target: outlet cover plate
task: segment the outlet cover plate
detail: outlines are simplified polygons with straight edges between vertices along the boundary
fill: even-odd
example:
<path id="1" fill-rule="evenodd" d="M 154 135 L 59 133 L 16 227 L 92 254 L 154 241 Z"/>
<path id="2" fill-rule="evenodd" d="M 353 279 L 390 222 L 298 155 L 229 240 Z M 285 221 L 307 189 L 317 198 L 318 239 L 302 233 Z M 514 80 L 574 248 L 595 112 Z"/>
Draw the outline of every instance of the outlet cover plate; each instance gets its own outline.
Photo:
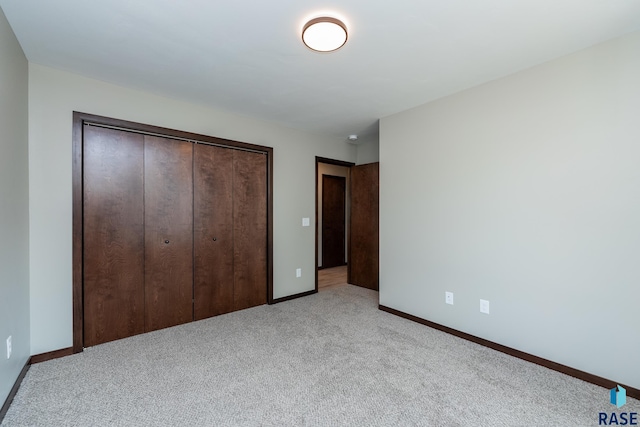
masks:
<path id="1" fill-rule="evenodd" d="M 302 273 L 302 272 L 301 268 L 297 268 L 296 271 L 296 276 L 297 278 L 301 277 Z"/>
<path id="2" fill-rule="evenodd" d="M 8 360 L 11 356 L 12 350 L 12 336 L 9 336 L 6 341 L 7 357 Z"/>
<path id="3" fill-rule="evenodd" d="M 446 304 L 454 305 L 454 296 L 452 292 L 445 292 L 445 300 Z"/>
<path id="4" fill-rule="evenodd" d="M 480 312 L 482 313 L 489 314 L 490 312 L 490 302 L 487 300 L 480 299 Z"/>

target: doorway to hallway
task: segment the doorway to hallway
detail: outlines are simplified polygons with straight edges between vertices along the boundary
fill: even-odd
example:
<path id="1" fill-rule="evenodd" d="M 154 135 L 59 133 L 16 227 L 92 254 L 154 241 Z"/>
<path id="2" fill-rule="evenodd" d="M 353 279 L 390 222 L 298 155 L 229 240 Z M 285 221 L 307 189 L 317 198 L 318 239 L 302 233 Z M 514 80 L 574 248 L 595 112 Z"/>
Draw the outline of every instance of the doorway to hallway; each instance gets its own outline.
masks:
<path id="1" fill-rule="evenodd" d="M 316 279 L 316 292 L 319 288 L 319 284 L 333 284 L 337 281 L 377 290 L 379 286 L 378 235 L 378 211 L 379 163 L 370 163 L 357 166 L 353 163 L 324 158 L 316 157 Z M 335 267 L 343 267 L 339 270 L 334 270 Z M 326 268 L 334 271 L 324 272 Z M 345 270 L 347 275 L 343 277 Z"/>

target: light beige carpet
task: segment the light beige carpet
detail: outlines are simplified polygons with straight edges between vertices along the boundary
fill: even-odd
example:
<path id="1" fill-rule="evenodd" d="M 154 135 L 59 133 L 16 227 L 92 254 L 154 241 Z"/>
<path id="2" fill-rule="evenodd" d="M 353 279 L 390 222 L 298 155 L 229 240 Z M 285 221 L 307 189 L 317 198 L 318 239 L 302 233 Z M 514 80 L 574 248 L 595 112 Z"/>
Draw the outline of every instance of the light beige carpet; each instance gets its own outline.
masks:
<path id="1" fill-rule="evenodd" d="M 32 366 L 4 420 L 2 426 L 406 426 L 598 426 L 598 411 L 614 412 L 607 390 L 377 310 L 377 293 L 350 285 L 333 286 L 315 295 L 271 306 L 263 306 L 93 347 L 80 354 Z M 622 410 L 640 412 L 640 402 L 632 399 Z"/>

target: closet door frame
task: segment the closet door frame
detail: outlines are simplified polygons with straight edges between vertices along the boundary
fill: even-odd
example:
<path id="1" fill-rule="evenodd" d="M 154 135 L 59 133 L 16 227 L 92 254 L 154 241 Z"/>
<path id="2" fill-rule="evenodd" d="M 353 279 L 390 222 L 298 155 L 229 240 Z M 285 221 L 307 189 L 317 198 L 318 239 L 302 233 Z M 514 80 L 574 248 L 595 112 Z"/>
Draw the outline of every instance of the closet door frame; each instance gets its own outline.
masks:
<path id="1" fill-rule="evenodd" d="M 84 191 L 83 174 L 83 152 L 84 130 L 85 125 L 93 125 L 152 135 L 213 145 L 229 148 L 264 153 L 267 161 L 267 192 L 267 304 L 275 303 L 273 295 L 273 148 L 182 131 L 73 111 L 72 142 L 72 221 L 73 225 L 72 242 L 73 253 L 72 286 L 73 332 L 73 353 L 82 352 L 84 347 L 83 268 L 84 263 L 83 254 L 83 238 L 84 234 L 83 223 L 83 195 Z"/>

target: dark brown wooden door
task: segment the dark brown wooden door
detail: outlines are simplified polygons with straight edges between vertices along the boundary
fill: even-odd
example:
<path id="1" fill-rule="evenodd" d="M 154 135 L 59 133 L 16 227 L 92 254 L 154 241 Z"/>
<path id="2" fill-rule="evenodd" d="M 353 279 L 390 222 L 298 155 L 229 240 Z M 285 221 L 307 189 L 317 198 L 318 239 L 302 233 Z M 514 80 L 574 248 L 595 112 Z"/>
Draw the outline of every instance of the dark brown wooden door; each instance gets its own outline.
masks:
<path id="1" fill-rule="evenodd" d="M 348 277 L 348 283 L 376 290 L 379 288 L 379 162 L 352 167 L 350 180 L 351 192 L 350 235 Z"/>
<path id="2" fill-rule="evenodd" d="M 146 331 L 151 331 L 188 322 L 193 319 L 193 168 L 192 143 L 145 135 L 145 182 L 144 196 L 145 218 L 145 279 L 144 277 Z"/>
<path id="3" fill-rule="evenodd" d="M 90 346 L 130 336 L 144 332 L 144 217 L 143 194 L 144 190 L 143 173 L 143 137 L 138 134 L 84 125 L 83 163 L 83 251 L 84 267 L 83 272 L 84 294 L 83 306 L 84 316 L 84 346 Z"/>
<path id="4" fill-rule="evenodd" d="M 195 266 L 194 273 L 194 319 L 198 320 L 229 312 L 234 310 L 234 263 L 233 208 L 233 167 L 234 150 L 226 148 L 198 144 L 194 148 L 194 257 Z"/>
<path id="5" fill-rule="evenodd" d="M 266 154 L 199 144 L 167 138 L 86 125 L 82 140 L 82 289 L 81 346 L 90 346 L 137 334 L 266 303 L 268 276 L 268 159 Z"/>
<path id="6" fill-rule="evenodd" d="M 265 304 L 267 300 L 267 160 L 265 154 L 237 150 L 233 150 L 234 162 L 233 184 L 234 240 L 234 309 L 238 310 L 259 305 Z"/>
<path id="7" fill-rule="evenodd" d="M 346 177 L 326 175 L 322 174 L 322 267 L 327 268 L 345 265 L 345 249 L 346 215 L 345 211 L 346 203 Z"/>

